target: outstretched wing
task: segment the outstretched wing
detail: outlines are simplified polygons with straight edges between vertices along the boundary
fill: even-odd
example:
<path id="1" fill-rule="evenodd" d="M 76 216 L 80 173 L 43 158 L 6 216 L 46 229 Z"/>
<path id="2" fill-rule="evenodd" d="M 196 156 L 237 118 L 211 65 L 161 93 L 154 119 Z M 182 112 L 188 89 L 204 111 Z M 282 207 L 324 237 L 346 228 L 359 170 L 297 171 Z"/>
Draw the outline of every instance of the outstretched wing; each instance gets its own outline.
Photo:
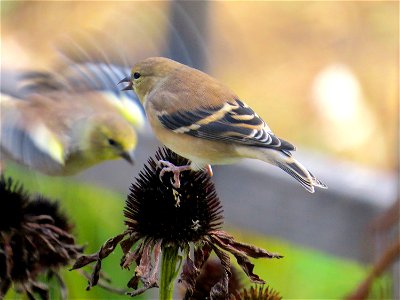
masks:
<path id="1" fill-rule="evenodd" d="M 205 107 L 192 111 L 179 111 L 172 113 L 161 112 L 158 116 L 160 122 L 167 128 L 175 132 L 211 140 L 215 140 L 253 146 L 272 148 L 284 151 L 291 151 L 296 149 L 293 145 L 275 136 L 263 120 L 248 106 L 240 100 L 235 100 L 216 107 Z"/>
<path id="2" fill-rule="evenodd" d="M 26 96 L 32 93 L 40 93 L 60 91 L 64 91 L 72 93 L 82 93 L 96 91 L 120 110 L 121 114 L 130 122 L 135 126 L 140 128 L 145 123 L 145 115 L 143 107 L 136 95 L 132 92 L 127 93 L 120 90 L 117 84 L 119 80 L 131 72 L 128 68 L 118 65 L 96 62 L 86 62 L 84 63 L 72 63 L 64 68 L 52 73 L 42 72 L 26 72 L 21 75 L 20 82 L 20 86 L 22 90 L 22 94 Z"/>

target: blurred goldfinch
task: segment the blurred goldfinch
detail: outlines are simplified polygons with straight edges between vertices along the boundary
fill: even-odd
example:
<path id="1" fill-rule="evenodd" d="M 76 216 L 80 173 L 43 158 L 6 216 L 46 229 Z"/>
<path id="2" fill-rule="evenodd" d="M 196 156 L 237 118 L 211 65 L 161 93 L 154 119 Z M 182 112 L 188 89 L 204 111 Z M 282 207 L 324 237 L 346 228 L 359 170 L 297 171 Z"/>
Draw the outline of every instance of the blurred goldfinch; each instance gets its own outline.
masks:
<path id="1" fill-rule="evenodd" d="M 137 137 L 134 126 L 139 129 L 144 122 L 144 115 L 141 105 L 133 95 L 122 94 L 115 86 L 116 79 L 121 73 L 117 68 L 103 64 L 86 63 L 73 65 L 55 74 L 35 72 L 25 73 L 21 76 L 21 84 L 20 97 L 2 94 L 0 102 L 1 114 L 1 129 L 0 133 L 1 159 L 10 159 L 46 174 L 60 176 L 73 174 L 106 160 L 121 158 L 133 163 L 133 152 L 137 143 Z"/>
<path id="2" fill-rule="evenodd" d="M 326 185 L 321 182 L 297 161 L 293 157 L 291 153 L 295 148 L 292 144 L 276 137 L 267 125 L 256 113 L 225 86 L 210 76 L 200 71 L 166 58 L 157 57 L 147 59 L 138 63 L 132 68 L 130 77 L 124 78 L 120 82 L 130 82 L 123 90 L 133 89 L 143 104 L 150 124 L 157 138 L 169 148 L 192 161 L 190 168 L 195 169 L 203 168 L 209 164 L 228 164 L 243 158 L 250 158 L 259 159 L 277 166 L 299 181 L 302 186 L 310 192 L 314 192 L 314 187 L 326 188 Z M 189 167 L 176 167 L 166 162 L 162 162 L 167 171 L 174 171 L 175 187 L 179 187 L 179 172 Z"/>

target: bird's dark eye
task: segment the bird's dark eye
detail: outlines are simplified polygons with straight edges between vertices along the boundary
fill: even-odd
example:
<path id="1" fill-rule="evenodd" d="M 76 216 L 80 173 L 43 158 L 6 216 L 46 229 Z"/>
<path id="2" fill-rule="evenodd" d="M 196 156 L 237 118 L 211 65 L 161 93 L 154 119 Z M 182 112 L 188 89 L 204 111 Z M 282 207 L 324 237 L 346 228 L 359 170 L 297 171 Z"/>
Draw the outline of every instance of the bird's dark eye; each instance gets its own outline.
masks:
<path id="1" fill-rule="evenodd" d="M 109 145 L 114 146 L 118 145 L 117 144 L 117 142 L 116 141 L 112 139 L 108 139 L 108 141 Z"/>
<path id="2" fill-rule="evenodd" d="M 136 79 L 140 78 L 141 74 L 137 72 L 136 71 L 133 75 L 133 78 Z"/>

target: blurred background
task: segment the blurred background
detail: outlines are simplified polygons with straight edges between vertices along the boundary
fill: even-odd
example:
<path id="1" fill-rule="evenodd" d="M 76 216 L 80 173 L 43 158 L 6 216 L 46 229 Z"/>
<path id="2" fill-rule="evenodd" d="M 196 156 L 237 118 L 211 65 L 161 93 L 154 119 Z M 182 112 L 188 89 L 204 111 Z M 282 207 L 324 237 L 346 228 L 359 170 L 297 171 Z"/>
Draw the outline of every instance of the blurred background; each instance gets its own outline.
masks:
<path id="1" fill-rule="evenodd" d="M 277 135 L 298 146 L 297 157 L 319 178 L 329 186 L 328 190 L 317 190 L 315 194 L 308 194 L 296 183 L 279 171 L 260 162 L 248 161 L 232 166 L 214 167 L 214 178 L 225 212 L 225 226 L 238 240 L 256 245 L 284 255 L 285 259 L 277 261 L 256 261 L 256 271 L 285 298 L 330 299 L 342 298 L 354 291 L 386 248 L 398 235 L 398 226 L 393 230 L 375 231 L 370 229 L 398 198 L 399 110 L 399 4 L 395 2 L 196 2 L 161 2 L 1 1 L 1 90 L 8 91 L 15 89 L 12 73 L 22 70 L 50 70 L 58 64 L 59 55 L 55 48 L 83 49 L 82 60 L 96 51 L 97 59 L 128 65 L 150 56 L 166 56 L 207 72 L 229 86 L 263 118 Z M 44 193 L 60 200 L 63 208 L 73 219 L 79 243 L 88 245 L 86 252 L 96 251 L 105 240 L 123 230 L 123 205 L 130 184 L 149 156 L 159 147 L 148 127 L 141 134 L 134 168 L 121 161 L 109 162 L 73 177 L 63 178 L 47 177 L 12 165 L 6 172 L 20 180 L 32 191 Z M 65 271 L 70 298 L 95 298 L 112 299 L 116 296 L 97 288 L 85 292 L 86 280 L 77 274 Z M 391 268 L 373 285 L 371 298 L 387 299 L 399 297 L 397 271 Z M 130 272 L 116 269 L 120 255 L 118 251 L 104 266 L 116 285 L 123 286 L 130 276 Z M 150 293 L 142 296 L 146 300 L 155 296 Z M 18 296 L 10 293 L 10 299 Z"/>

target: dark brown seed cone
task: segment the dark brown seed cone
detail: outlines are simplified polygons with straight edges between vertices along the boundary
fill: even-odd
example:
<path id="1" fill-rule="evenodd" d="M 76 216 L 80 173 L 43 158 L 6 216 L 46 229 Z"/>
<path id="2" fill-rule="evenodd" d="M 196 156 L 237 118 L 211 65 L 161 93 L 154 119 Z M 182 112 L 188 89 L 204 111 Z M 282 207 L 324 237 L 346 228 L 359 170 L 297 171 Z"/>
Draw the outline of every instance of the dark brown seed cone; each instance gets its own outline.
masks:
<path id="1" fill-rule="evenodd" d="M 91 263 L 96 262 L 89 284 L 89 289 L 98 283 L 102 260 L 114 251 L 119 244 L 124 252 L 120 265 L 128 270 L 132 264 L 136 264 L 134 275 L 128 283 L 128 287 L 134 289 L 129 295 L 135 296 L 157 285 L 158 262 L 164 247 L 174 246 L 184 252 L 186 258 L 180 278 L 180 282 L 185 286 L 187 299 L 193 295 L 198 277 L 203 266 L 213 250 L 221 262 L 222 274 L 219 280 L 210 288 L 209 295 L 215 299 L 225 299 L 229 296 L 228 289 L 229 280 L 232 276 L 230 259 L 228 253 L 233 254 L 241 268 L 254 283 L 265 283 L 253 271 L 254 266 L 248 258 L 281 258 L 281 256 L 256 247 L 235 241 L 233 237 L 221 230 L 223 220 L 221 203 L 216 193 L 215 188 L 208 174 L 203 171 L 183 171 L 180 175 L 180 188 L 173 188 L 171 181 L 172 174 L 167 172 L 160 181 L 160 169 L 156 163 L 160 160 L 167 161 L 177 166 L 189 165 L 190 161 L 165 148 L 157 151 L 155 159 L 151 158 L 140 173 L 135 183 L 131 185 L 124 212 L 125 217 L 126 231 L 108 240 L 97 253 L 80 257 L 75 263 L 72 269 L 79 269 Z M 193 249 L 194 257 L 190 257 L 190 249 Z M 141 282 L 143 286 L 139 288 Z"/>
<path id="2" fill-rule="evenodd" d="M 13 183 L 12 179 L 1 175 L 0 180 L 0 299 L 4 296 L 12 284 L 19 290 L 23 291 L 32 299 L 36 295 L 43 299 L 48 297 L 47 285 L 37 281 L 38 275 L 45 274 L 55 276 L 60 284 L 60 289 L 64 286 L 58 274 L 59 268 L 68 264 L 82 253 L 82 247 L 76 245 L 74 238 L 70 233 L 71 227 L 66 217 L 60 211 L 57 203 L 40 196 L 33 199 L 28 195 L 18 183 Z"/>

